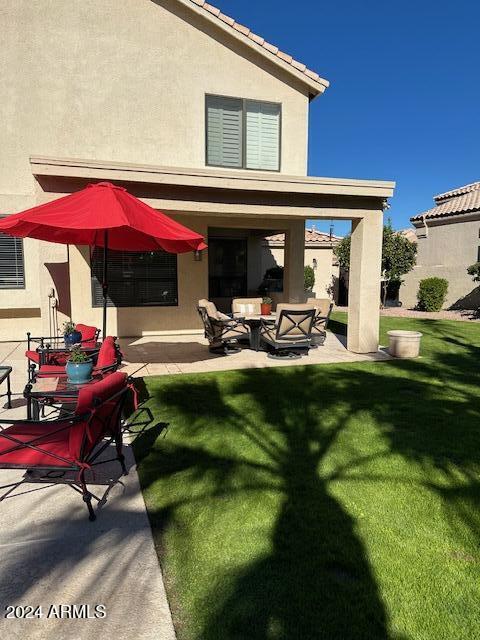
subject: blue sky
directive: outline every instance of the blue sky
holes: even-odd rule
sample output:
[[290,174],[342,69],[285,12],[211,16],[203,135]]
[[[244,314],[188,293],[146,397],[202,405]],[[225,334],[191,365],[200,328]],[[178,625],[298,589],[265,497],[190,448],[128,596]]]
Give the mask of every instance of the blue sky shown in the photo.
[[[409,217],[433,206],[433,195],[480,179],[480,3],[475,0],[404,0],[397,2],[374,0],[355,0],[328,2],[321,0],[258,0],[254,2],[235,0],[211,0],[222,10],[309,66],[332,83],[324,94],[311,104],[309,170],[310,175],[396,180],[398,186],[389,211],[395,229],[409,226]],[[335,221],[335,233],[344,233],[345,225]],[[329,223],[316,226],[328,229]]]

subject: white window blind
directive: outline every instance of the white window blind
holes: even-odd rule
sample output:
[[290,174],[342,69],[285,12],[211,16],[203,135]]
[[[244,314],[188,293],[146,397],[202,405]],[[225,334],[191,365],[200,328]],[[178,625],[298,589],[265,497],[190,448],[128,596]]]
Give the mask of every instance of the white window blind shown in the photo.
[[207,96],[207,164],[221,166],[242,168],[242,100],[218,96]]
[[247,100],[246,103],[246,168],[253,169],[279,171],[280,141],[280,105],[256,101]]
[[23,256],[23,240],[20,238],[16,238],[0,233],[0,289],[20,289],[25,287],[24,257]]

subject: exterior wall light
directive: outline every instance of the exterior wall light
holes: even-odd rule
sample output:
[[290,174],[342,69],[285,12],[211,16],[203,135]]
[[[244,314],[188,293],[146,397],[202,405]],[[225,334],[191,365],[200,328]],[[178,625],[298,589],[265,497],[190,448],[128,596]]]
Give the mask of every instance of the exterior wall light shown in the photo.
[[200,250],[196,250],[193,252],[194,256],[194,261],[198,262],[202,261],[202,253]]
[[314,257],[312,261],[313,265],[313,269],[316,270],[317,268],[317,259],[315,258]]

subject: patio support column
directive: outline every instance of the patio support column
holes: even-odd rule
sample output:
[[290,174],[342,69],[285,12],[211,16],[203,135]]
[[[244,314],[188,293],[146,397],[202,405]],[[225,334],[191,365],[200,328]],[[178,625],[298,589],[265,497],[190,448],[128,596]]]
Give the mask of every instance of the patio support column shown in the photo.
[[353,220],[352,225],[349,282],[349,303],[347,341],[347,349],[356,353],[366,353],[378,351],[379,337],[381,260],[383,225],[383,211],[373,210],[361,219]]
[[292,222],[285,235],[284,274],[284,295],[285,301],[292,303],[299,303],[304,302],[305,298],[304,281],[304,262],[305,240],[305,220],[297,220]]

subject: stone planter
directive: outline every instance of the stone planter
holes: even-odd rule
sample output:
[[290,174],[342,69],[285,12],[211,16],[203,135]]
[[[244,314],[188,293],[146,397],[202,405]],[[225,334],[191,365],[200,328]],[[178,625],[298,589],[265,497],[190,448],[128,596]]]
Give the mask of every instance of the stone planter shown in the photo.
[[415,358],[419,356],[420,344],[421,338],[423,334],[419,332],[403,330],[393,330],[387,332],[389,337],[389,352],[393,357],[400,358]]

